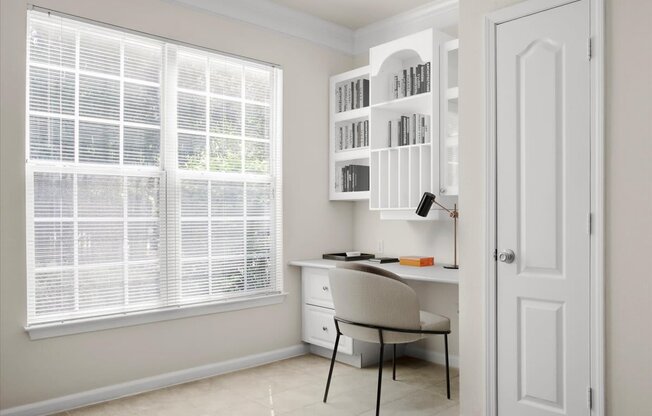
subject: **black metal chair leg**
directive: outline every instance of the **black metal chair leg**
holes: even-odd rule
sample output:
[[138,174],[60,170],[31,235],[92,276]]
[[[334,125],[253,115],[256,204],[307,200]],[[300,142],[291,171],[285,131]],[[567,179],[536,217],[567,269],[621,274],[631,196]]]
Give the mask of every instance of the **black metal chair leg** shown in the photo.
[[445,336],[445,351],[446,371],[447,392],[447,397],[450,401],[451,396],[450,393],[450,385],[449,364],[448,343],[448,334],[444,334]]
[[327,399],[333,371],[335,361],[338,348],[339,341],[340,339],[340,334],[338,330],[338,332],[336,338],[332,356],[327,382],[324,395],[323,402],[326,403]]
[[379,360],[379,367],[378,380],[377,393],[376,416],[379,416],[380,407],[381,399],[381,392],[382,378],[383,364],[384,344],[381,330],[379,330],[380,349]]
[[393,359],[392,357],[393,368],[392,379],[395,380],[396,380],[396,344],[393,344]]

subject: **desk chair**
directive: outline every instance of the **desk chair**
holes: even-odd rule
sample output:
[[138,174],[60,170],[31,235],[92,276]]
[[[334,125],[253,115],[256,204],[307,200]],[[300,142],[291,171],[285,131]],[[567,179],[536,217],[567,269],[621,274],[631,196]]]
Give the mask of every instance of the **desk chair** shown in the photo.
[[328,394],[339,342],[340,336],[344,335],[358,340],[380,344],[376,412],[378,416],[380,406],[384,348],[387,343],[393,345],[393,380],[396,380],[396,345],[420,340],[426,335],[444,335],[446,360],[447,399],[450,399],[450,385],[448,347],[448,335],[450,331],[450,321],[447,317],[420,310],[416,292],[395,274],[380,268],[360,263],[346,263],[329,271],[330,287],[335,309],[335,324],[337,331],[323,402],[327,401]]

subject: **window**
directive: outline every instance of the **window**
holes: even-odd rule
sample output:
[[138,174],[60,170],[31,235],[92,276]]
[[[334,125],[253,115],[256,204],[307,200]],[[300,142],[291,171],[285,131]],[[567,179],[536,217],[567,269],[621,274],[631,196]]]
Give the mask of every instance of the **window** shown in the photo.
[[281,292],[281,225],[279,103],[280,69],[275,67],[30,10],[28,32],[27,162],[28,326],[209,303]]

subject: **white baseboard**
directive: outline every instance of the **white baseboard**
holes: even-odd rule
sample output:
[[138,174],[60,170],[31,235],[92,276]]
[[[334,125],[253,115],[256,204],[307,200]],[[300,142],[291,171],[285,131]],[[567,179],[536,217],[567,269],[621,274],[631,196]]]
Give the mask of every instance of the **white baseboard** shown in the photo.
[[[445,365],[445,354],[427,349],[411,345],[407,345],[404,351],[405,355],[421,359],[430,362],[438,364]],[[459,368],[459,356],[449,354],[449,365],[452,367]]]
[[37,416],[50,414],[102,402],[191,381],[262,365],[276,361],[306,354],[309,350],[307,345],[303,344],[296,345],[276,350],[192,368],[168,373],[104,387],[25,405],[0,410],[0,416]]

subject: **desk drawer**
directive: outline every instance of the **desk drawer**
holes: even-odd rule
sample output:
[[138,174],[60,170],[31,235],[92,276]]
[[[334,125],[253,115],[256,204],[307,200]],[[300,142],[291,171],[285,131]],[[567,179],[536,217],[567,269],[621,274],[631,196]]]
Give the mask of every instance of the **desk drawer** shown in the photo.
[[[335,314],[333,310],[318,307],[309,305],[304,305],[303,330],[304,335],[303,340],[308,343],[324,347],[333,350],[337,332],[333,318]],[[352,339],[341,335],[340,339],[338,351],[349,355],[353,354]]]
[[304,292],[304,303],[312,305],[321,306],[327,308],[333,309],[334,307],[331,294],[327,269],[309,268],[303,268],[302,277]]

